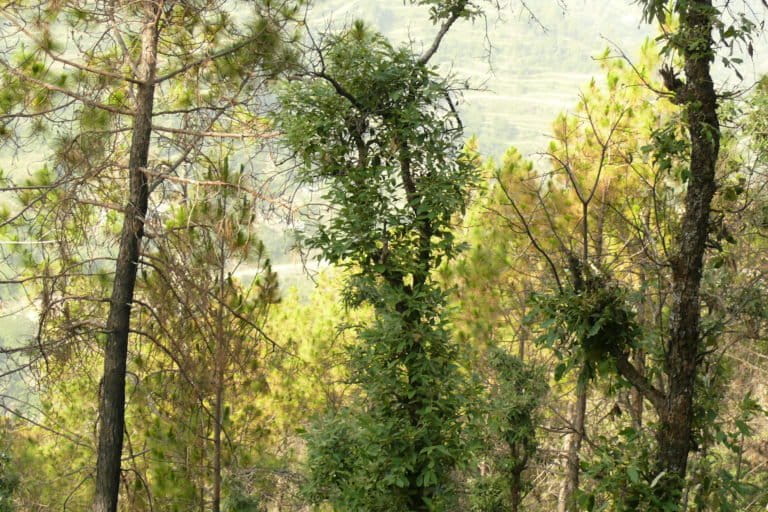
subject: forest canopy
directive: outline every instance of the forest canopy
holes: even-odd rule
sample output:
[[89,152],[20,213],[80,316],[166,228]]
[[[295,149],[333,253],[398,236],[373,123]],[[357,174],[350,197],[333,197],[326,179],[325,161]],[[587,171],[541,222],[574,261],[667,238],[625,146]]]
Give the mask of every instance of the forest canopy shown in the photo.
[[[394,7],[364,1],[358,20],[338,0],[236,0],[22,1],[0,3],[0,512],[66,510],[172,512],[393,512],[760,511],[768,509],[768,245],[768,75],[760,76],[767,2],[700,0],[611,0],[588,16],[578,6],[552,1],[408,0]],[[473,99],[505,96],[482,85],[481,66],[500,66],[531,71],[515,101],[528,105],[527,114],[473,105]],[[599,39],[584,62],[568,48],[587,18],[596,34],[617,13],[632,13],[643,43]],[[546,89],[570,91],[556,109],[539,103]],[[531,34],[547,34],[552,46],[536,47]],[[531,126],[546,126],[546,140],[531,134]],[[497,42],[498,27],[517,36]]]

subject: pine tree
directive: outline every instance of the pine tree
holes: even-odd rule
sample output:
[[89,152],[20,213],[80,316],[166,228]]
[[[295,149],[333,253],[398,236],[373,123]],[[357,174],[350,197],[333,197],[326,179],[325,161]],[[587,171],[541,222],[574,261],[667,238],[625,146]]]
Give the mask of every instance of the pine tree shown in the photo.
[[[43,308],[39,346],[48,352],[64,342],[48,329],[49,321],[64,317],[59,326],[70,326],[68,306],[87,301],[89,313],[107,317],[96,329],[104,334],[98,345],[104,354],[104,372],[100,384],[99,436],[94,511],[116,511],[123,444],[126,366],[136,277],[148,224],[156,213],[149,200],[153,192],[183,186],[195,164],[210,146],[228,138],[257,141],[266,137],[269,127],[258,117],[262,109],[258,94],[265,80],[294,59],[285,48],[286,24],[296,13],[296,4],[254,3],[248,15],[238,18],[215,2],[177,2],[148,0],[137,3],[107,3],[54,2],[43,4],[12,2],[3,10],[3,17],[14,30],[4,34],[6,44],[19,50],[1,58],[5,142],[53,141],[47,167],[20,187],[14,215],[21,237],[47,241],[53,218],[57,244],[24,251],[27,276],[40,284]],[[115,258],[109,282],[87,283],[92,267]],[[121,224],[114,212],[123,217],[116,252],[109,249],[116,225]],[[85,290],[86,298],[73,298],[75,286]],[[105,302],[102,297],[104,286],[111,288],[111,298]],[[21,222],[37,214],[32,223]]]

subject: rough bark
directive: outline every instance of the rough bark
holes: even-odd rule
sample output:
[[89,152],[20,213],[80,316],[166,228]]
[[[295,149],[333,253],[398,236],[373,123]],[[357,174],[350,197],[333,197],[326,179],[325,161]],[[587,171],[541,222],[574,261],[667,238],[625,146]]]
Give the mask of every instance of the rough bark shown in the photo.
[[652,403],[658,414],[656,469],[658,483],[655,487],[656,497],[666,510],[679,509],[686,476],[689,452],[693,449],[692,440],[694,413],[694,386],[701,354],[700,309],[700,291],[712,201],[716,188],[716,166],[720,145],[720,133],[717,96],[711,76],[711,63],[714,55],[715,45],[711,35],[717,13],[710,0],[691,0],[686,3],[679,2],[676,9],[680,16],[679,43],[684,63],[685,81],[678,79],[671,68],[662,68],[662,76],[674,102],[684,106],[690,142],[689,176],[681,225],[676,241],[677,253],[671,258],[672,282],[672,303],[664,368],[667,379],[667,388],[665,392],[653,386],[638,369],[627,361],[626,354],[614,354],[619,371]]
[[144,221],[148,206],[149,190],[146,173],[151,135],[151,121],[155,89],[154,82],[157,52],[157,24],[158,4],[148,0],[145,4],[146,21],[141,35],[140,80],[136,92],[136,105],[129,159],[129,197],[124,209],[124,219],[120,237],[112,294],[106,327],[107,333],[99,411],[98,448],[95,489],[93,508],[94,512],[116,512],[118,500],[124,430],[126,364],[131,311],[141,244],[144,232]]
[[720,135],[717,108],[717,98],[710,71],[710,67],[714,45],[711,36],[713,22],[711,0],[691,0],[680,14],[681,32],[688,43],[683,48],[686,82],[682,91],[673,91],[684,101],[691,146],[690,155],[690,173],[681,230],[677,238],[678,251],[672,262],[673,298],[665,371],[668,377],[668,388],[660,415],[658,435],[658,469],[669,475],[665,485],[660,486],[661,498],[665,502],[678,501],[687,469],[688,455],[692,447],[691,443],[693,416],[694,385],[700,353],[700,290],[712,199],[716,188],[715,169],[718,156]]

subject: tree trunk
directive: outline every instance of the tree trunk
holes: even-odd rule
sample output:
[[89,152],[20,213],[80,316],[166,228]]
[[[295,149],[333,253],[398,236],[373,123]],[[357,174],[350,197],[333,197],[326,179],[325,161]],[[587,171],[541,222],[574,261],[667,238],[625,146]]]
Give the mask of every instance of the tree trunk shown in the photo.
[[209,430],[208,421],[208,416],[201,415],[199,429],[199,450],[200,448],[198,481],[199,489],[199,501],[198,506],[199,512],[206,512],[206,492],[208,472],[207,455],[208,434]]
[[[571,426],[573,431],[566,439],[566,474],[559,493],[557,512],[570,512],[575,510],[574,497],[579,485],[580,461],[580,449],[583,440],[589,378],[589,373],[586,360],[584,361],[577,380],[575,401],[572,405],[571,414]],[[581,292],[588,282],[589,254],[589,232],[588,227],[589,201],[582,201],[582,260],[572,257],[569,262],[574,288],[577,292]],[[600,246],[598,252],[598,258],[602,250]]]
[[215,404],[214,442],[214,466],[213,495],[212,512],[220,512],[221,493],[222,447],[221,437],[222,431],[223,386],[222,379],[223,375],[217,371],[217,376]]
[[566,475],[561,487],[558,502],[557,512],[575,512],[574,497],[579,487],[580,461],[580,450],[584,434],[587,399],[588,383],[585,373],[586,369],[582,370],[577,382],[575,401],[572,405],[571,420],[573,431],[566,439],[567,456],[566,461]]
[[[630,391],[629,402],[629,411],[631,418],[633,427],[637,432],[641,431],[643,425],[644,403],[644,397],[642,393],[638,388],[633,386]],[[643,297],[639,303],[638,312],[638,319],[642,325],[647,325],[652,326],[656,320],[653,301],[648,297]],[[632,358],[639,374],[647,381],[646,370],[646,355],[644,350],[640,347],[633,349]],[[647,287],[648,281],[644,270],[640,270],[639,275],[639,288],[644,291]],[[650,210],[646,214],[646,225],[650,226]],[[663,389],[660,385],[658,389]]]
[[[224,365],[226,354],[225,345],[226,341],[224,329],[225,276],[226,254],[226,244],[222,233],[219,240],[218,279],[218,301],[216,325],[215,370],[215,408],[214,431],[213,497],[212,512],[220,512],[221,502],[222,444],[222,431],[225,369]],[[223,199],[224,204],[223,213],[226,224],[226,194]]]
[[700,352],[700,286],[703,268],[703,260],[708,234],[711,203],[715,190],[715,171],[719,150],[720,135],[716,95],[710,72],[714,44],[710,36],[713,27],[712,0],[690,0],[680,15],[681,33],[685,35],[684,50],[686,83],[681,92],[675,91],[684,100],[691,145],[690,162],[690,175],[681,228],[677,238],[678,252],[672,262],[673,298],[668,350],[665,362],[669,385],[660,416],[658,435],[658,472],[665,471],[668,476],[660,487],[661,498],[666,502],[679,502],[691,446],[693,416],[694,386]]
[[145,217],[148,205],[149,190],[145,170],[147,165],[151,134],[157,47],[157,23],[158,7],[156,2],[148,1],[144,4],[146,23],[142,31],[141,44],[140,70],[142,83],[137,86],[136,105],[129,159],[129,176],[130,184],[129,197],[125,209],[110,305],[106,327],[107,335],[99,410],[98,452],[93,510],[97,512],[116,512],[118,499],[124,429],[125,387],[128,341],[131,311]]
[[[633,427],[638,433],[642,429],[644,409],[644,398],[642,394],[637,388],[633,387],[630,392],[629,403],[629,411],[631,418]],[[642,376],[646,376],[645,359],[645,354],[642,349],[635,349],[633,360],[634,360],[638,371]]]
[[523,472],[527,465],[527,456],[523,456],[524,458],[512,468],[511,468],[509,481],[510,499],[510,512],[518,512],[521,510],[523,495]]

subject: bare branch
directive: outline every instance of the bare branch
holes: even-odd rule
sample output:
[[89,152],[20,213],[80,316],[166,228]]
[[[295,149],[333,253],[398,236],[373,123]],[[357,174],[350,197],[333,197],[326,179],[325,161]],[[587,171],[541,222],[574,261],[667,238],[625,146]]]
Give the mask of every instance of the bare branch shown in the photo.
[[274,138],[278,136],[278,134],[274,132],[267,133],[249,132],[244,132],[240,133],[234,132],[203,131],[199,131],[187,129],[153,125],[152,129],[156,131],[164,132],[183,135],[187,135],[199,137],[228,138],[240,139],[253,138],[263,139]]
[[[664,91],[657,88],[650,84],[640,71],[617,43],[616,43],[604,36],[600,36],[608,43],[619,53],[619,58],[625,61],[632,69],[643,84],[647,88],[660,96],[668,98],[672,98],[674,94],[668,91]],[[607,57],[610,58],[618,58],[616,57]]]
[[292,211],[294,207],[278,199],[269,197],[253,189],[240,184],[236,184],[224,181],[212,180],[198,180],[174,176],[164,173],[149,170],[145,170],[146,174],[160,178],[168,181],[199,186],[209,186],[230,188],[246,192],[254,198],[265,201],[288,210]]
[[501,188],[504,194],[520,220],[529,239],[535,248],[545,259],[550,268],[559,290],[561,293],[563,290],[557,269],[557,268],[548,254],[541,246],[535,236],[532,232],[529,225],[506,188],[500,180],[498,180]]
[[200,66],[222,57],[229,55],[238,51],[257,40],[259,36],[253,36],[238,43],[214,53],[200,58],[172,71],[155,78],[154,83],[157,84],[164,82],[170,79],[195,67]]
[[426,65],[437,51],[442,41],[452,26],[462,15],[470,0],[461,0],[452,10],[448,19],[443,23],[432,44],[421,56],[416,62],[420,65]]
[[663,392],[658,389],[648,380],[646,376],[640,373],[633,364],[629,362],[627,354],[621,350],[615,349],[612,353],[618,372],[626,379],[647,399],[649,400],[659,414],[663,414],[665,400],[666,398]]
[[329,75],[324,70],[319,72],[313,72],[312,75],[316,77],[324,80],[331,84],[331,85],[338,94],[346,99],[356,108],[361,111],[365,111],[366,110],[364,106],[355,96],[350,93],[335,79]]

